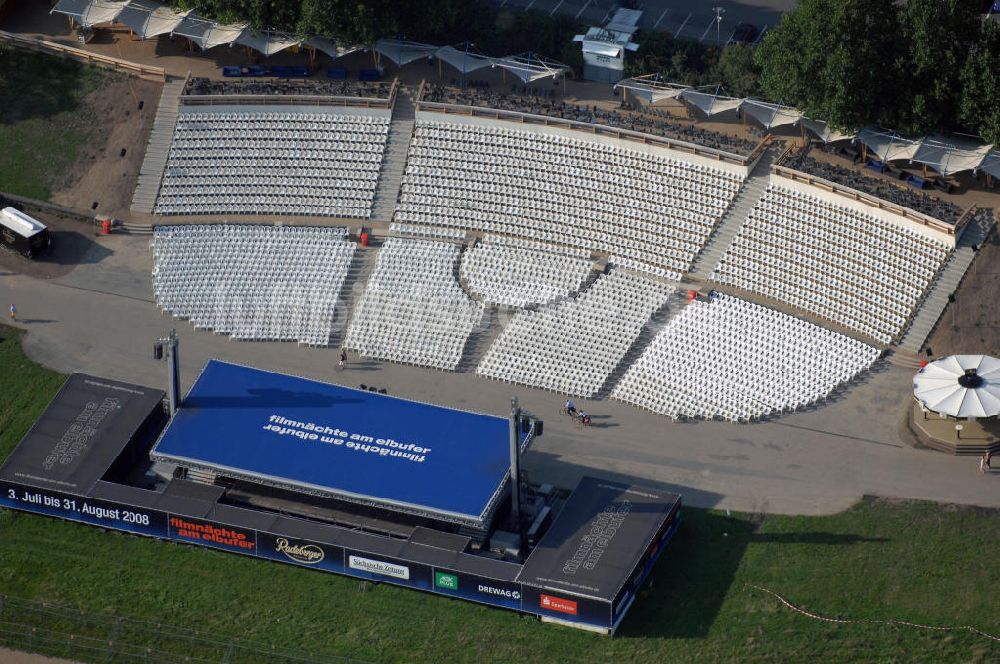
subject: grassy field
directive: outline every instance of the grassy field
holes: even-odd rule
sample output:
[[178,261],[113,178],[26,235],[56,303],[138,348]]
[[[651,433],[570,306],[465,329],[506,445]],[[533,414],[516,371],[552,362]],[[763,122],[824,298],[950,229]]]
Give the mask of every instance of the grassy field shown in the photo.
[[88,114],[83,104],[84,97],[115,74],[71,61],[4,47],[0,51],[0,147],[0,190],[47,201],[54,186],[60,183],[66,170],[76,161],[80,149],[90,135],[95,119]]
[[[203,629],[214,634],[332,655],[347,655],[375,662],[717,662],[723,661],[798,662],[1000,662],[1000,644],[964,631],[936,631],[867,623],[841,625],[819,622],[791,611],[750,585],[770,588],[805,608],[823,615],[871,620],[899,619],[934,625],[969,625],[1000,635],[997,590],[1000,586],[1000,512],[915,502],[866,500],[848,511],[829,517],[763,517],[686,508],[682,527],[654,573],[652,587],[643,592],[615,639],[542,624],[534,618],[426,594],[183,545],[154,541],[32,515],[0,511],[0,593],[63,603],[91,612],[109,612]],[[61,378],[28,362],[21,353],[17,334],[0,325],[0,456],[10,451],[59,386]]]

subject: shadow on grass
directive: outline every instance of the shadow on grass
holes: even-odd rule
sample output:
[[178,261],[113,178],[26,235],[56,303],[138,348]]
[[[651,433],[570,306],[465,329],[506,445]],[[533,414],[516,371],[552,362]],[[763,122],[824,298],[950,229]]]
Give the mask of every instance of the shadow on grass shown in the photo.
[[706,638],[716,620],[749,545],[763,543],[852,546],[857,544],[889,542],[884,538],[872,538],[847,534],[814,532],[792,533],[757,533],[758,524],[745,514],[731,516],[696,508],[684,508],[679,530],[665,550],[640,594],[639,598],[620,628],[618,635],[627,638]]
[[95,87],[102,74],[80,63],[16,49],[6,49],[0,61],[0,122],[8,126],[33,118],[46,118],[66,112],[76,111],[81,107],[84,96]]

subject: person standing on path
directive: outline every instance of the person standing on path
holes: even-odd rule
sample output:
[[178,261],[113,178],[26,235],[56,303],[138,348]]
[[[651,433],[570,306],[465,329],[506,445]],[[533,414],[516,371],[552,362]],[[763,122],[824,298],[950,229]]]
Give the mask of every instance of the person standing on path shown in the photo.
[[990,451],[986,451],[981,458],[980,463],[980,471],[983,473],[991,472],[991,459],[992,455]]
[[342,348],[340,353],[339,362],[339,369],[343,369],[346,365],[347,361],[347,356],[346,349]]
[[15,321],[17,320],[16,315],[16,308],[14,304],[12,303],[9,308],[11,320]]

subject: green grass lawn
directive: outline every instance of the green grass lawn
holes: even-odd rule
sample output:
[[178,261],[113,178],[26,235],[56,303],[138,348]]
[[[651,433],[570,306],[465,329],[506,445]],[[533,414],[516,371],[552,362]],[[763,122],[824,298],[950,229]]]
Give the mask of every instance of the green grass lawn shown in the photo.
[[0,51],[0,174],[0,191],[48,201],[53,186],[63,181],[65,172],[76,160],[81,147],[88,140],[95,120],[87,111],[82,103],[85,96],[116,75],[105,70],[38,53],[3,47]]
[[[58,602],[89,612],[107,612],[201,629],[216,635],[332,655],[347,655],[375,662],[721,662],[939,662],[1000,661],[1000,644],[963,631],[935,631],[866,623],[841,625],[819,622],[794,613],[749,585],[767,586],[805,608],[824,615],[872,620],[900,619],[935,625],[969,625],[1000,635],[999,589],[1000,512],[927,503],[871,500],[832,517],[760,517],[686,508],[681,527],[654,573],[652,586],[645,590],[614,639],[543,624],[532,617],[422,593],[184,545],[145,539],[32,515],[0,511],[0,594]],[[10,451],[61,384],[60,377],[25,360],[16,334],[0,325],[0,456]]]

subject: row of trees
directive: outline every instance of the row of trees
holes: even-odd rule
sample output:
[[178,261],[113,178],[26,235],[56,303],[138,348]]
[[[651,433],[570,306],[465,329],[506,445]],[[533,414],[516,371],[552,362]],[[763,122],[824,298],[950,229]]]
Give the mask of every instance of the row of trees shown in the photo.
[[873,123],[915,135],[937,131],[962,129],[981,134],[988,142],[1000,141],[1000,24],[980,18],[979,3],[968,0],[911,0],[904,4],[874,0],[802,0],[797,9],[785,15],[780,24],[765,37],[751,65],[759,74],[760,87],[766,97],[796,106],[813,117],[821,118],[840,128],[853,128]]
[[177,8],[194,10],[201,15],[229,23],[248,21],[255,29],[269,29],[294,33],[304,37],[314,35],[332,36],[347,44],[370,44],[380,37],[396,35],[410,40],[439,44],[471,42],[483,53],[496,56],[532,51],[563,61],[570,65],[582,65],[579,46],[571,42],[579,27],[572,19],[533,12],[499,12],[485,0],[423,0],[419,2],[390,0],[173,0]]
[[[637,35],[641,48],[627,60],[627,75],[660,72],[666,80],[694,85],[721,83],[734,96],[758,96],[798,108],[843,130],[875,123],[913,136],[938,131],[966,131],[1000,144],[1000,23],[980,19],[980,3],[972,0],[802,0],[768,33],[759,46],[737,45],[722,49],[649,31]],[[177,5],[226,22],[249,21],[255,28],[334,36],[346,43],[371,43],[381,36],[398,35],[413,40],[442,44],[472,41],[477,49],[492,56],[534,51],[562,61],[579,70],[582,64],[579,46],[571,38],[584,27],[571,19],[534,12],[499,11],[485,0],[423,0],[416,2],[393,0],[174,0]]]

